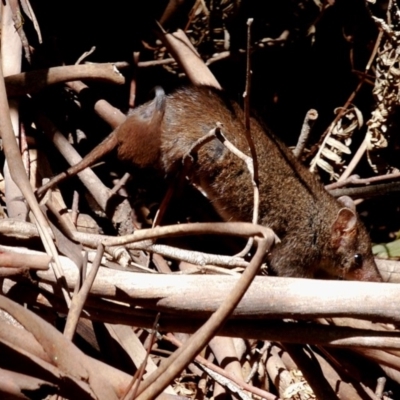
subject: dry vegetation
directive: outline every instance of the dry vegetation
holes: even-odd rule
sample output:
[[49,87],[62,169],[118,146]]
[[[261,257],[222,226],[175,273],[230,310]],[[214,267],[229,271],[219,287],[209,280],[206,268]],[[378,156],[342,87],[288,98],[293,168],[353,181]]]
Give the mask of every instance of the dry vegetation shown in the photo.
[[[1,182],[0,261],[2,292],[0,299],[0,399],[151,399],[159,395],[161,399],[400,399],[399,289],[396,284],[307,280],[265,276],[264,255],[276,238],[270,229],[248,223],[221,223],[203,196],[179,179],[171,182],[119,162],[113,154],[77,175],[74,169],[39,190],[46,181],[74,165],[125,120],[126,111],[145,101],[151,88],[159,84],[167,90],[184,83],[219,85],[238,100],[246,88],[251,105],[289,145],[303,132],[297,152],[315,173],[319,173],[335,196],[347,194],[361,200],[360,209],[375,241],[387,243],[373,249],[385,258],[400,256],[396,234],[400,225],[398,211],[398,123],[400,62],[400,11],[395,1],[349,0],[256,1],[246,0],[183,0],[130,2],[119,0],[104,5],[99,2],[6,0],[1,6],[0,130],[4,152]],[[379,267],[386,282],[398,282],[396,261],[380,261]],[[257,244],[245,258],[237,254],[247,242]]]

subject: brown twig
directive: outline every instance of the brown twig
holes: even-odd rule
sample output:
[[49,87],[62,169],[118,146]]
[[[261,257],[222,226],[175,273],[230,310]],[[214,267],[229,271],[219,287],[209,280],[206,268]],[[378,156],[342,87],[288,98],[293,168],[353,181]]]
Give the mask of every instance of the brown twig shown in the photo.
[[144,374],[151,350],[155,342],[156,338],[156,334],[158,330],[158,326],[160,315],[160,313],[158,313],[154,322],[151,333],[149,342],[146,351],[146,355],[141,364],[139,369],[137,370],[127,391],[122,398],[122,400],[127,400],[132,399],[132,400],[136,398],[137,391]]
[[[37,195],[40,196],[50,188],[70,175],[78,174],[78,176],[103,211],[112,215],[112,221],[122,233],[127,233],[132,232],[133,228],[129,217],[132,212],[129,202],[125,199],[114,209],[109,209],[109,202],[111,197],[110,190],[106,187],[92,170],[83,168],[91,164],[87,157],[82,159],[78,152],[71,146],[65,137],[53,124],[48,118],[41,114],[36,117],[39,123],[69,164],[74,166],[54,178],[37,190]],[[103,142],[111,145],[111,149],[114,145],[115,136],[111,134]],[[95,153],[97,148],[95,148],[90,154]]]
[[[42,114],[38,114],[37,117],[37,121],[47,135],[52,141],[59,151],[70,165],[77,165],[82,159],[78,152],[75,149],[68,141],[66,137],[61,133],[49,119]],[[106,210],[108,199],[109,201],[109,190],[94,173],[92,170],[88,169],[78,173],[78,176],[103,210]],[[54,178],[48,182],[48,183],[37,190],[37,195],[40,196],[47,189],[53,186],[57,182]],[[70,168],[62,174],[69,175]]]
[[[114,107],[104,99],[98,99],[93,106],[94,111],[98,115],[114,129],[126,120],[126,116],[118,109]],[[89,87],[80,81],[73,81],[69,82],[66,82],[66,86],[75,91],[79,95],[90,89],[88,88]],[[112,134],[108,135],[111,136]]]
[[[46,192],[50,188],[66,179],[70,176],[73,176],[87,168],[97,161],[100,157],[104,156],[104,147],[107,147],[108,152],[115,148],[116,144],[116,139],[115,130],[113,130],[102,143],[103,148],[100,156],[97,151],[98,147],[94,149],[86,156],[82,159],[74,157],[76,161],[74,165],[66,171],[54,177],[46,184],[37,190],[37,195],[39,196]],[[114,129],[126,120],[126,116],[106,101],[101,99],[94,104],[94,111],[110,125]],[[84,90],[89,89],[86,85],[78,81],[73,81],[66,84],[79,95]],[[47,118],[42,117],[44,123],[50,132],[57,132],[57,130],[51,122]],[[68,142],[68,148],[71,147]],[[64,140],[61,137],[60,140]]]
[[331,195],[335,197],[345,196],[349,196],[355,198],[368,198],[376,196],[386,196],[384,195],[399,193],[400,189],[400,184],[397,182],[390,183],[386,183],[370,185],[359,187],[342,188],[334,189],[330,190]]
[[139,60],[140,54],[139,52],[134,52],[133,55],[133,64],[132,75],[130,80],[130,84],[129,95],[128,104],[131,109],[134,108],[136,101],[137,81],[136,73]]
[[[160,225],[169,204],[173,196],[174,192],[178,186],[183,180],[185,175],[184,172],[179,174],[178,173],[177,180],[173,180],[169,185],[167,190],[163,198],[159,207],[158,208],[153,221],[152,226],[153,227]],[[184,167],[187,166],[185,158],[183,161]]]
[[159,227],[155,227],[150,229],[143,229],[129,235],[106,239],[102,242],[106,246],[119,246],[135,242],[156,238],[173,237],[191,234],[223,234],[237,236],[247,237],[256,235],[261,236],[269,235],[272,231],[268,228],[248,223],[195,223],[191,224],[182,224]]
[[108,63],[106,64],[93,64],[77,65],[53,67],[48,69],[32,71],[9,76],[5,78],[7,95],[13,97],[36,93],[50,85],[82,79],[89,80],[96,80],[117,84],[124,84],[125,80],[123,76],[118,71],[113,64]]
[[72,341],[76,328],[79,319],[85,303],[91,288],[95,279],[100,266],[101,261],[104,251],[104,247],[99,243],[95,259],[92,264],[92,267],[88,276],[87,277],[83,277],[84,279],[82,286],[77,294],[73,296],[71,303],[70,309],[67,317],[66,324],[64,330],[64,335]]

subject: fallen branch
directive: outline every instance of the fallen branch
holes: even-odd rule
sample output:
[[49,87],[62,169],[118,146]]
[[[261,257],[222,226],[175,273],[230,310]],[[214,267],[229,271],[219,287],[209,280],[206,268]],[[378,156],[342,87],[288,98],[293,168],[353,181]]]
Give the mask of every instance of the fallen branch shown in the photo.
[[5,80],[7,95],[10,97],[22,96],[28,94],[32,94],[36,93],[50,85],[71,81],[80,80],[80,79],[101,81],[117,84],[124,84],[125,78],[119,72],[114,65],[110,63],[104,64],[89,64],[81,65],[61,66],[44,69],[7,76]]

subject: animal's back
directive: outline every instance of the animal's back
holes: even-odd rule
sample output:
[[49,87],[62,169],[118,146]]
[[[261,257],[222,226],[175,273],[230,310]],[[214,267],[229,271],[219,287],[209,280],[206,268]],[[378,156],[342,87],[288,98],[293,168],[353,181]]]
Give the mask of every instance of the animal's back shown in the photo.
[[[380,280],[372,254],[368,234],[356,215],[353,203],[349,198],[339,202],[327,193],[320,182],[296,159],[289,150],[256,120],[251,118],[251,133],[257,155],[260,200],[259,205],[259,223],[272,228],[282,240],[273,250],[270,257],[270,264],[277,275],[314,277],[320,269],[328,275],[350,279],[371,280]],[[245,136],[244,113],[238,104],[227,99],[222,92],[206,87],[184,87],[165,97],[160,95],[153,101],[137,110],[131,125],[138,128],[138,138],[128,139],[129,129],[120,134],[120,157],[134,161],[139,160],[139,165],[157,164],[159,169],[168,174],[183,168],[183,161],[186,157],[190,165],[186,172],[191,180],[205,193],[218,213],[226,220],[251,222],[253,210],[253,189],[249,172],[244,161],[230,151],[215,137],[200,145],[199,141],[219,125],[225,136],[241,151],[250,156],[249,145]]]

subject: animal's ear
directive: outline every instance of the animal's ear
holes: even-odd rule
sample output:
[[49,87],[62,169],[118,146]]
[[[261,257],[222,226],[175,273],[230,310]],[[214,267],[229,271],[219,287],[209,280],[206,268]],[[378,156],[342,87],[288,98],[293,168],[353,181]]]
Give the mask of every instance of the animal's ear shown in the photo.
[[357,217],[354,210],[347,208],[340,209],[334,222],[331,229],[331,242],[333,247],[337,249],[342,246],[346,246],[351,238],[355,235],[357,227]]
[[342,196],[337,199],[337,200],[340,204],[349,209],[355,212],[355,206],[354,202],[350,197],[346,196]]

